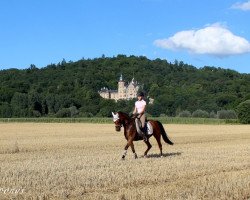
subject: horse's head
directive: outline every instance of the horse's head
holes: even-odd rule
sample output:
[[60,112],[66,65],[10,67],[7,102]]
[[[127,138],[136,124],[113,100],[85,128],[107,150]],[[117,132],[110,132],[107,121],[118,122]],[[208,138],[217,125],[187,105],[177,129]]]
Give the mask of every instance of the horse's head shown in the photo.
[[115,127],[117,132],[121,131],[122,123],[122,121],[119,116],[119,113],[113,113],[112,111],[113,121],[115,123]]

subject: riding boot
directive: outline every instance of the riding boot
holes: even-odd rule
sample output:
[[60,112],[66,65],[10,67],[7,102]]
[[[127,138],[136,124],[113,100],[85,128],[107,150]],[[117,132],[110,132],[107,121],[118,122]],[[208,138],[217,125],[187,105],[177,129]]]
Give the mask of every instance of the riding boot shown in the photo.
[[141,123],[139,118],[135,118],[135,122],[137,131],[140,136],[143,137],[144,142],[145,141],[147,141],[147,137],[146,137],[144,129],[145,129],[145,125],[143,129],[141,126]]
[[141,127],[142,136],[144,141],[146,142],[148,139],[146,136],[146,130],[147,130],[145,125],[142,129]]

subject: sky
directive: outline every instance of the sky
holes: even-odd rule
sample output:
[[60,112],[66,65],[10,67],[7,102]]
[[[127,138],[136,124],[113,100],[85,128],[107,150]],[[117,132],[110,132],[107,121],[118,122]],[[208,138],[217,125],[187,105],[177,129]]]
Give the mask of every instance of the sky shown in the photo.
[[235,70],[241,73],[250,73],[250,0],[131,0],[17,0],[0,0],[0,69],[16,68],[21,69],[28,68],[32,63],[40,68],[50,64],[60,62],[64,59],[68,61],[75,61],[85,58],[95,58],[103,56],[112,57],[119,54],[141,56],[145,56],[151,59],[165,59],[169,62],[180,61],[197,67],[212,66]]

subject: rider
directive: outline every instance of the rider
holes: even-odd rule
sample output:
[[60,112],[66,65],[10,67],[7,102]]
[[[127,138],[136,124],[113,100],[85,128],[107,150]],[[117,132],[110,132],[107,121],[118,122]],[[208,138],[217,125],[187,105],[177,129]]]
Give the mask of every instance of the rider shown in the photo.
[[139,118],[141,123],[138,124],[141,124],[140,128],[141,128],[140,132],[140,135],[144,136],[143,137],[144,141],[147,141],[146,133],[145,128],[145,122],[146,118],[145,113],[146,105],[146,101],[142,98],[144,98],[144,94],[143,92],[139,92],[137,96],[138,100],[135,103],[134,112],[133,110],[133,115],[137,116],[136,123],[138,123],[137,119],[138,120]]

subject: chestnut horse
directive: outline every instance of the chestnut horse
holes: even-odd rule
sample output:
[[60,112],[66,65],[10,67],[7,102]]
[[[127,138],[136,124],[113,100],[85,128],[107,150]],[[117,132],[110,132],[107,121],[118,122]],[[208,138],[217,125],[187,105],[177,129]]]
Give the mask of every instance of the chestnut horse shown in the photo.
[[[121,112],[113,113],[112,111],[113,118],[114,124],[115,122],[115,127],[117,132],[121,131],[121,128],[123,125],[124,129],[124,135],[127,141],[125,148],[124,154],[122,155],[122,159],[125,159],[125,157],[127,153],[127,149],[131,146],[132,152],[134,153],[134,157],[137,158],[137,155],[135,151],[133,141],[143,140],[142,136],[140,136],[137,132],[135,122],[135,118],[132,118],[128,116],[128,114]],[[150,135],[146,134],[147,138],[147,141],[143,141],[147,144],[147,149],[144,153],[144,157],[146,157],[148,152],[151,148],[152,146],[149,141],[149,138],[153,135],[155,138],[158,144],[160,151],[160,156],[162,157],[162,151],[161,136],[162,136],[164,141],[169,144],[173,146],[173,142],[170,141],[165,131],[163,126],[159,121],[149,120],[153,128],[153,133]]]

